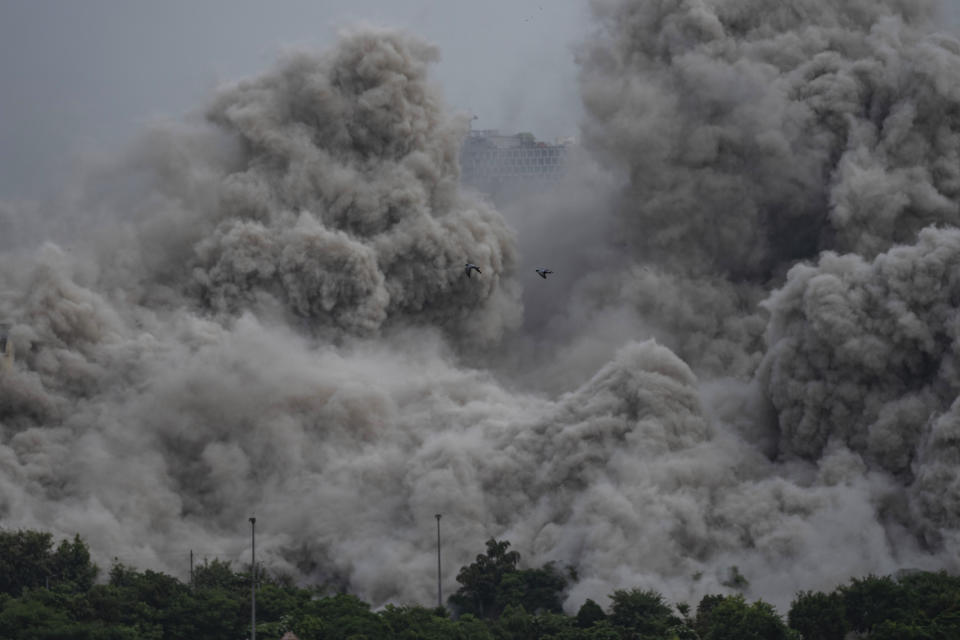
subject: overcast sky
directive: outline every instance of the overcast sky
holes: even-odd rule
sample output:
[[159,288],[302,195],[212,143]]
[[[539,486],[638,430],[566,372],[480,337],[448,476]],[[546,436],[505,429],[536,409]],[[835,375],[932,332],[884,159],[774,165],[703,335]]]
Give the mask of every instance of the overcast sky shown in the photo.
[[203,106],[216,85],[266,71],[286,48],[301,47],[322,50],[331,45],[339,28],[360,22],[409,28],[440,47],[443,56],[434,73],[450,105],[477,113],[476,127],[532,131],[541,139],[575,134],[579,106],[571,45],[585,33],[587,12],[584,0],[290,0],[263,2],[224,0],[141,2],[123,0],[0,0],[0,199],[34,196],[50,182],[62,179],[66,164],[83,152],[117,144],[151,119],[175,117]]
[[[529,130],[543,140],[576,133],[580,109],[572,47],[589,29],[587,0],[284,0],[265,2],[230,0],[166,0],[159,2],[124,0],[0,0],[0,199],[35,197],[62,180],[70,163],[87,152],[117,146],[152,119],[175,118],[203,106],[216,85],[265,71],[286,48],[305,47],[320,50],[330,46],[339,28],[360,22],[409,28],[439,46],[443,54],[434,74],[451,106],[476,113],[476,127],[512,131]],[[960,0],[950,0],[952,23],[958,23]]]

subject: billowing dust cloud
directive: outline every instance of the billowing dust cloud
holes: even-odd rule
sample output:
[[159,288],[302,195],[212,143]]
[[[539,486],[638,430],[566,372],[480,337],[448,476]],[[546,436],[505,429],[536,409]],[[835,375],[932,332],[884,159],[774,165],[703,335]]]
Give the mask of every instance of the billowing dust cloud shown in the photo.
[[[350,589],[373,602],[433,602],[436,512],[442,515],[445,590],[491,535],[508,539],[531,565],[550,561],[577,569],[568,607],[624,587],[656,588],[678,602],[725,590],[734,565],[749,580],[748,595],[784,604],[800,589],[829,589],[853,576],[908,567],[957,569],[960,345],[960,41],[932,30],[936,6],[914,2],[617,1],[596,0],[594,33],[578,50],[584,107],[582,167],[555,191],[497,210],[483,198],[460,189],[457,157],[468,120],[450,112],[427,76],[438,51],[408,34],[368,29],[349,32],[327,53],[290,55],[269,73],[219,91],[202,121],[157,127],[112,166],[92,170],[84,188],[47,205],[3,205],[0,281],[0,305],[17,361],[0,376],[0,524],[84,535],[102,562],[118,559],[186,576],[188,553],[243,562],[248,552],[247,516],[257,515],[258,551],[272,568]],[[529,268],[546,258],[556,273],[543,282]],[[469,260],[483,271],[467,279],[462,267]],[[69,228],[69,241],[42,231]]]

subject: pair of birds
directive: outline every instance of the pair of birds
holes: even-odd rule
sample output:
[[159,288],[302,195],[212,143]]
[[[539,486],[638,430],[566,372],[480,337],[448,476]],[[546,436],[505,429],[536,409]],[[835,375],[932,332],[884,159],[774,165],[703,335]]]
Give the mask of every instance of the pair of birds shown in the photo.
[[[468,262],[465,266],[465,272],[468,278],[471,277],[471,272],[475,270],[478,274],[482,273],[480,269],[474,264]],[[536,272],[541,278],[546,279],[548,274],[554,273],[553,271],[547,268],[539,267],[535,269]]]

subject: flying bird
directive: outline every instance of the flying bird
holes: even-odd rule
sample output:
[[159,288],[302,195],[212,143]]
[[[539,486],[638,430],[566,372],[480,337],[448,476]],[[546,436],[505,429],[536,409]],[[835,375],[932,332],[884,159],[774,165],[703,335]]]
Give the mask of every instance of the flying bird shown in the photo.
[[468,262],[465,266],[465,271],[467,278],[471,277],[471,271],[475,270],[478,274],[482,273],[478,266]]
[[555,272],[547,268],[536,268],[535,270],[540,277],[544,279],[548,278],[547,277],[547,274],[551,274]]

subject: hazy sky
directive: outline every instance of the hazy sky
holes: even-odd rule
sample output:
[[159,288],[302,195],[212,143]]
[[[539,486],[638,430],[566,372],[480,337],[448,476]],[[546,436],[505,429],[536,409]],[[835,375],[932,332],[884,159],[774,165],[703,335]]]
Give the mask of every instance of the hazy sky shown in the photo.
[[450,105],[478,114],[477,127],[532,131],[541,139],[575,134],[579,109],[571,44],[581,38],[588,26],[585,0],[494,0],[481,3],[463,0],[284,0],[272,3],[228,0],[137,2],[122,0],[43,0],[0,0],[0,181],[0,199],[34,196],[62,178],[71,157],[122,141],[149,119],[175,117],[204,106],[214,86],[268,70],[282,51],[292,47],[329,48],[340,28],[361,22],[407,28],[441,47],[442,57],[434,72]]
[[[362,22],[408,28],[441,47],[442,57],[434,72],[450,105],[478,114],[477,127],[532,131],[543,140],[576,133],[580,109],[572,47],[589,29],[587,0],[341,0],[282,0],[268,3],[245,0],[169,0],[162,2],[131,2],[124,0],[0,0],[0,200],[36,196],[63,180],[70,162],[82,154],[116,145],[152,119],[176,117],[203,107],[217,85],[268,70],[283,50],[293,47],[328,49],[341,27]],[[960,25],[960,0],[947,0],[950,23]]]

